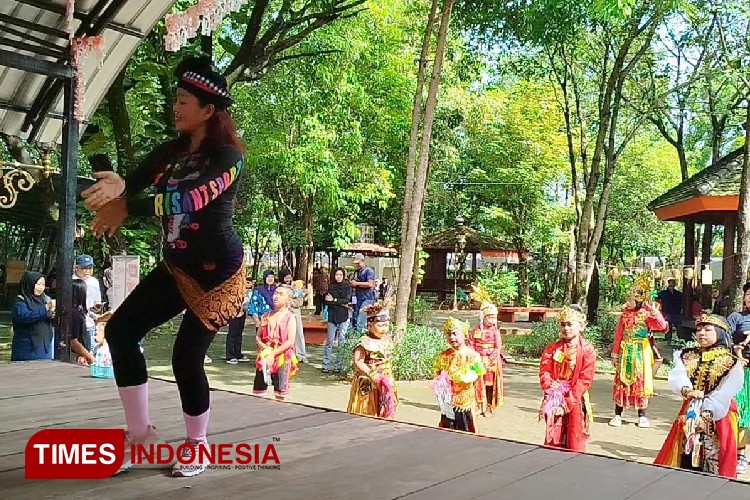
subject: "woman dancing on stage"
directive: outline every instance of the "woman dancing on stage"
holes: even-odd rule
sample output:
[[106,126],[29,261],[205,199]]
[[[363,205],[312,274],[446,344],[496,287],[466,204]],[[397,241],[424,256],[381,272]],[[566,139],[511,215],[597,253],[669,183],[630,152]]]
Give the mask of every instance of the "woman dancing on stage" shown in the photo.
[[[157,147],[125,181],[113,172],[96,173],[97,183],[82,194],[88,208],[97,212],[91,226],[95,236],[110,235],[130,216],[155,216],[161,219],[164,235],[164,260],[148,274],[118,308],[107,325],[105,333],[111,352],[116,381],[124,409],[127,427],[126,435],[128,442],[152,442],[157,439],[149,415],[146,363],[138,343],[149,331],[185,311],[173,348],[172,365],[181,400],[188,444],[196,448],[205,444],[210,407],[209,388],[203,365],[204,358],[217,330],[236,317],[242,307],[245,288],[245,269],[242,244],[232,223],[234,203],[244,162],[244,147],[237,136],[235,124],[227,110],[232,103],[225,79],[212,68],[208,58],[188,58],[177,66],[176,75],[178,80],[174,116],[178,137]],[[206,470],[195,452],[193,463],[174,465],[173,476],[194,476]],[[156,195],[137,196],[152,185]],[[127,451],[122,470],[132,465]]]

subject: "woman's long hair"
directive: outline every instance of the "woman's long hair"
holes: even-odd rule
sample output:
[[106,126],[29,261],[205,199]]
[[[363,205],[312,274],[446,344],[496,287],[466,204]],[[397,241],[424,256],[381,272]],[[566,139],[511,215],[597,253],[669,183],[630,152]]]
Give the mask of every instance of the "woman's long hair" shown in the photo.
[[[227,109],[216,110],[206,123],[206,135],[199,149],[210,156],[224,146],[232,146],[238,149],[243,156],[246,154],[246,147],[237,134],[237,127]],[[187,151],[190,144],[190,135],[181,134],[176,138],[163,144],[158,157],[162,169],[166,168],[169,163],[173,161],[174,157]],[[209,104],[198,98],[200,105],[205,107]]]
[[[247,149],[238,136],[236,124],[227,109],[217,109],[211,117],[206,122],[206,135],[201,145],[201,150],[209,154],[213,153],[222,147],[227,146],[233,146],[237,148],[244,157]],[[172,142],[173,146],[179,151],[184,151],[190,146],[190,138],[187,134],[182,134]],[[196,96],[201,106],[204,107],[210,104]]]
[[215,151],[224,146],[235,146],[244,156],[246,152],[246,148],[244,144],[238,137],[237,126],[227,109],[216,110],[206,123],[206,136],[203,142],[202,147],[209,151]]
[[86,292],[87,289],[86,284],[83,280],[79,279],[74,279],[72,282],[72,303],[74,308],[81,308],[85,310],[86,308],[87,293]]

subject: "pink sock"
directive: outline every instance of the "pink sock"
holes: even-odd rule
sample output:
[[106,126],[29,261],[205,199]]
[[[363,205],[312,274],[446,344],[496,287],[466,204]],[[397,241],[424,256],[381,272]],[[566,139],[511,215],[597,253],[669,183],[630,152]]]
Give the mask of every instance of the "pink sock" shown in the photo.
[[147,428],[150,424],[148,397],[148,385],[145,383],[136,386],[120,387],[118,389],[124,409],[127,428],[128,431],[133,437],[138,438],[146,435]]
[[207,428],[209,420],[210,408],[202,414],[197,416],[190,416],[183,412],[183,415],[186,428],[186,434],[188,439],[194,440],[207,443]]

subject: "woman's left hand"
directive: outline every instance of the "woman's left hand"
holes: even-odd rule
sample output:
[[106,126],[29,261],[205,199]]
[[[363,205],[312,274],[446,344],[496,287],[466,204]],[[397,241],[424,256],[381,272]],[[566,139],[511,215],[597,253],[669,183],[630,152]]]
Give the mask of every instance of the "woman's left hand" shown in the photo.
[[106,234],[111,237],[122,224],[128,215],[125,200],[117,198],[111,201],[102,207],[97,213],[91,224],[91,228],[93,233],[96,238],[100,238]]
[[114,199],[122,195],[126,187],[125,182],[119,175],[111,171],[95,172],[92,176],[99,180],[93,185],[82,192],[81,195],[88,210],[99,210]]

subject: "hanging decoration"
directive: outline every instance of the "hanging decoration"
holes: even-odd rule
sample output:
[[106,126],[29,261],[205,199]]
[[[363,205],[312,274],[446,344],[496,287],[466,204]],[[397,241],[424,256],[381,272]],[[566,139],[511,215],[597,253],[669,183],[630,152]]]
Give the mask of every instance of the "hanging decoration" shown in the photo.
[[66,0],[64,15],[64,30],[68,33],[69,37],[72,41],[73,35],[73,25],[75,10],[75,0]]
[[104,37],[100,35],[92,36],[85,35],[80,37],[75,37],[74,23],[75,5],[75,0],[66,0],[64,15],[64,29],[67,31],[70,42],[71,58],[71,65],[76,79],[76,83],[74,105],[74,119],[80,123],[84,121],[83,105],[85,100],[85,91],[86,87],[83,69],[83,64],[85,59],[91,52],[95,53],[100,66],[102,65],[104,57]]
[[246,4],[249,0],[198,0],[198,3],[182,12],[167,15],[165,21],[167,32],[164,38],[165,50],[175,52],[187,44],[189,40],[197,36],[199,27],[201,35],[210,35],[222,22],[230,12],[238,12],[242,6]]
[[84,36],[75,38],[71,41],[72,63],[76,79],[76,84],[74,104],[74,119],[80,123],[85,120],[83,109],[86,87],[83,69],[83,63],[86,57],[93,52],[96,56],[100,66],[103,62],[104,54],[104,37],[100,35],[95,36]]

